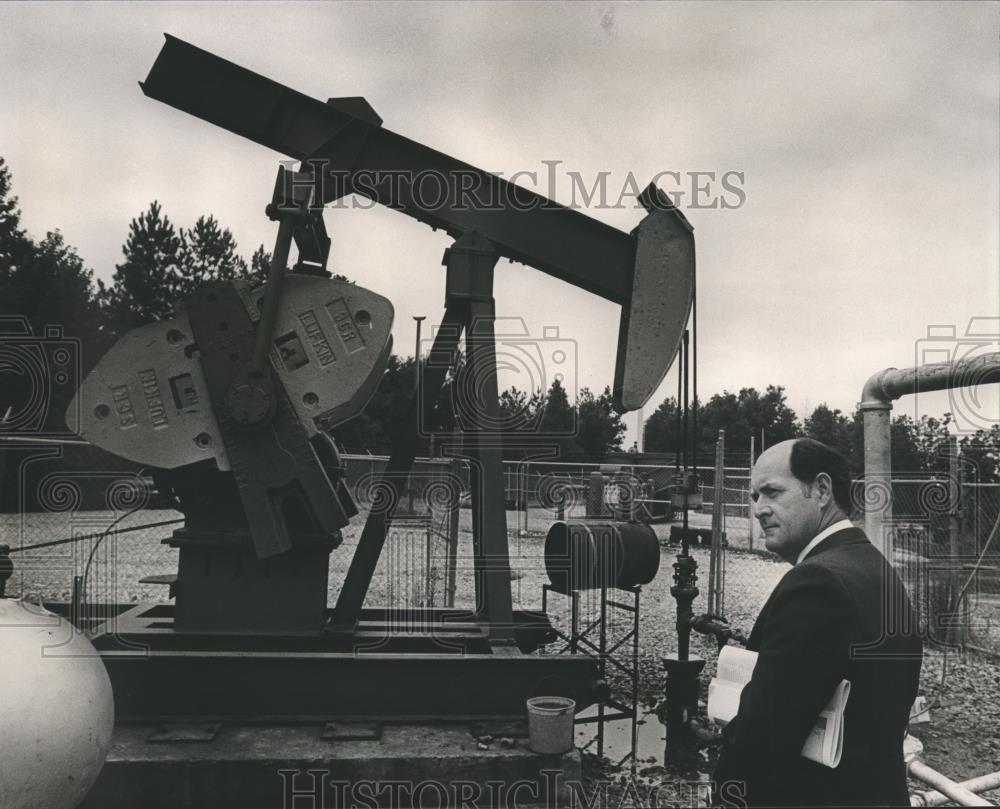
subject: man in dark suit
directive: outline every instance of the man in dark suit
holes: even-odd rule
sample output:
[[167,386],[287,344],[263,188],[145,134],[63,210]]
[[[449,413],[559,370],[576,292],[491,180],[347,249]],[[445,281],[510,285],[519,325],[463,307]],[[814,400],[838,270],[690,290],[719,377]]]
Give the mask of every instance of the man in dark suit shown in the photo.
[[[910,710],[917,693],[923,651],[910,602],[895,570],[850,520],[849,474],[845,460],[835,451],[814,439],[798,439],[777,444],[761,455],[750,477],[756,517],[764,530],[766,547],[794,565],[778,584],[761,611],[746,646],[760,654],[752,677],[741,696],[738,714],[723,730],[723,745],[714,776],[716,803],[722,806],[909,806],[902,747]],[[802,746],[838,683],[845,678],[852,684],[846,707],[842,761],[837,768],[828,768],[801,757]]]

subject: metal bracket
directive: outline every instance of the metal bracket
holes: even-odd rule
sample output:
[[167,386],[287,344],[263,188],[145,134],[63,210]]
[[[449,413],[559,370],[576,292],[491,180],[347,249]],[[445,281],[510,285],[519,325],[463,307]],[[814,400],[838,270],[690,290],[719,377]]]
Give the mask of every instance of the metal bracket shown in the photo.
[[[204,285],[188,299],[187,306],[193,332],[200,349],[204,373],[228,458],[235,474],[240,495],[259,559],[290,550],[295,541],[286,522],[281,502],[289,495],[308,502],[323,534],[332,539],[349,520],[319,459],[289,401],[283,386],[271,383],[275,398],[273,421],[264,428],[252,431],[238,429],[225,402],[231,395],[231,381],[238,372],[231,358],[245,356],[255,336],[253,325],[239,296],[231,284]],[[273,371],[268,361],[263,372],[270,377]]]

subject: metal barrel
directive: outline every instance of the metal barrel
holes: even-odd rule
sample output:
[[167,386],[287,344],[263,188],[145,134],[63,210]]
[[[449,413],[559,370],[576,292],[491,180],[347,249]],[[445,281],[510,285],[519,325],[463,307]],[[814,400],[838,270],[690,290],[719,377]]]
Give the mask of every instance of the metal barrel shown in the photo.
[[567,593],[573,590],[599,589],[603,586],[624,589],[651,582],[658,571],[660,558],[659,542],[650,525],[634,522],[592,521],[588,522],[555,522],[547,533],[544,552],[546,569],[552,588],[558,592]]

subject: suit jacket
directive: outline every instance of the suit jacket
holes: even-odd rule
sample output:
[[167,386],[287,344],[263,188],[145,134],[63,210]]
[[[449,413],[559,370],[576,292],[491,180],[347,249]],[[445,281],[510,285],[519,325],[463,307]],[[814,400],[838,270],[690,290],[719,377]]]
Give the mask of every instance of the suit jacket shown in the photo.
[[[715,773],[716,803],[725,806],[909,806],[902,747],[911,707],[917,692],[923,650],[912,607],[899,576],[861,531],[852,527],[827,537],[783,577],[765,604],[748,639],[747,648],[760,653],[752,678],[742,692],[738,714],[723,732],[723,746]],[[839,767],[830,769],[800,756],[802,745],[840,680],[847,678],[852,684],[846,707],[843,752]]]

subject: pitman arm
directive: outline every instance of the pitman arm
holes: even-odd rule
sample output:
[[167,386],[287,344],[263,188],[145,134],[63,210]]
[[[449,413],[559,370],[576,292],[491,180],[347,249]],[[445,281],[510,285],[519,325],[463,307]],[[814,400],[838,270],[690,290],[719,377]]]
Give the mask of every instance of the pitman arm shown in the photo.
[[[622,306],[614,386],[616,404],[624,411],[643,406],[662,381],[678,350],[691,304],[694,280],[694,241],[692,228],[682,214],[652,187],[642,196],[648,214],[630,235],[472,166],[381,127],[381,121],[363,99],[332,99],[325,104],[169,35],[142,89],[147,95],[298,160],[306,161],[324,173],[323,198],[327,202],[349,193],[360,194],[456,236],[473,229],[485,236],[502,256],[527,264]],[[423,199],[416,182],[434,175],[434,199]]]

